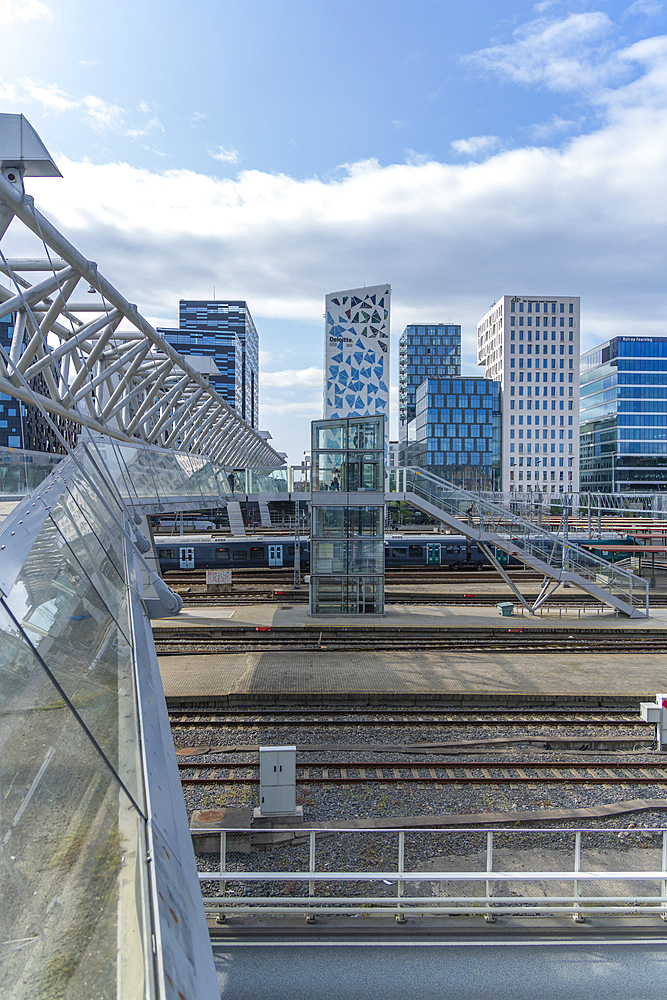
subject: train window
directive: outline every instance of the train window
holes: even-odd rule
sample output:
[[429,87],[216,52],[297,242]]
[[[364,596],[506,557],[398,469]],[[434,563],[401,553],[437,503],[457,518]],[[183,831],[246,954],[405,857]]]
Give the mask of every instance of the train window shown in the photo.
[[287,554],[292,556],[294,555],[295,547],[294,545],[288,545],[287,550]]
[[421,558],[423,555],[423,547],[420,545],[409,545],[409,558]]
[[258,547],[251,547],[250,552],[250,560],[264,560],[264,551],[263,547],[256,546]]
[[461,545],[447,545],[445,548],[445,552],[449,554],[455,554],[459,552]]
[[407,548],[391,548],[391,558],[407,558]]
[[229,561],[230,557],[230,552],[229,548],[216,548],[215,553],[215,557],[216,561]]
[[232,554],[233,561],[247,561],[248,556],[246,550],[234,550]]
[[174,559],[174,549],[159,549],[159,557],[163,558]]

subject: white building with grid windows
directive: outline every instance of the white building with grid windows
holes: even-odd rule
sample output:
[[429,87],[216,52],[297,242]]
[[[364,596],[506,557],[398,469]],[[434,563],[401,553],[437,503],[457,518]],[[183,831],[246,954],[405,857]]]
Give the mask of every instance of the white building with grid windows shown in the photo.
[[501,490],[506,491],[538,491],[557,494],[579,490],[579,398],[580,298],[573,296],[515,296],[505,295],[494,303],[477,326],[478,364],[486,367],[486,377],[501,383],[502,423]]

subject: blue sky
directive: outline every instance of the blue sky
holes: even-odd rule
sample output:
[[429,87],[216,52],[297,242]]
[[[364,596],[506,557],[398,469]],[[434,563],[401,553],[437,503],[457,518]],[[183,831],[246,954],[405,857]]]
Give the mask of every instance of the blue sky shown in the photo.
[[667,191],[667,5],[659,0],[569,2],[352,2],[340,0],[159,3],[148,0],[91,6],[63,0],[0,0],[0,111],[25,113],[64,172],[64,180],[33,180],[29,185],[39,207],[154,323],[175,324],[179,297],[247,298],[259,329],[262,351],[260,422],[295,461],[307,446],[309,420],[320,416],[324,293],[335,289],[385,281],[393,283],[393,364],[398,336],[407,322],[450,320],[463,323],[465,369],[473,372],[475,323],[500,293],[577,294],[582,297],[582,339],[585,347],[617,334],[664,334]]

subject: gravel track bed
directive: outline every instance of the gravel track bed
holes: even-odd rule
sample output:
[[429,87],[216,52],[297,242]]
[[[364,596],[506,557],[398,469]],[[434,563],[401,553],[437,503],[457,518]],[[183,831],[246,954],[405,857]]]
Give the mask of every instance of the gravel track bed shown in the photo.
[[[311,823],[392,816],[399,827],[401,817],[435,814],[489,813],[584,807],[624,800],[667,796],[667,789],[643,785],[571,785],[564,784],[448,785],[410,783],[394,786],[377,781],[355,786],[297,784],[297,802],[304,807],[304,820]],[[650,747],[645,726],[628,724],[611,726],[575,724],[547,732],[545,725],[470,726],[455,724],[397,728],[355,725],[352,720],[306,729],[263,726],[243,728],[243,742],[265,745],[313,744],[313,752],[302,751],[324,763],[356,759],[360,752],[316,751],[316,745],[338,741],[363,747],[371,742],[388,744],[466,740],[524,736],[543,738],[573,735],[601,738],[608,736],[636,736],[638,747]],[[396,868],[397,835],[355,833],[318,838],[316,861],[317,869],[379,871]],[[484,754],[485,760],[548,766],[549,760],[598,763],[624,760],[634,764],[656,761],[656,752],[611,752],[537,751],[533,748],[518,746]],[[309,851],[307,842],[254,848],[251,855],[228,853],[227,870],[307,871]],[[258,787],[240,784],[236,786],[187,786],[183,791],[189,816],[194,810],[257,805]],[[551,828],[617,828],[634,824],[639,829],[667,826],[667,810],[622,817],[541,824]],[[438,836],[417,831],[406,834],[406,870],[420,870],[441,853]],[[220,724],[205,732],[183,728],[175,734],[177,748],[238,742],[238,729]],[[308,895],[307,882],[232,883],[226,893],[237,898],[244,895]],[[329,895],[392,895],[396,889],[381,882],[368,884],[361,882],[318,884],[317,897]],[[448,834],[447,854],[465,856],[484,850],[483,834]],[[585,840],[588,847],[624,849],[636,844],[637,837],[619,838],[617,834],[590,834]],[[497,848],[535,846],[534,836],[497,834]],[[565,834],[544,835],[541,846],[572,848],[572,837]],[[220,868],[217,854],[198,853],[196,861],[201,872]],[[256,763],[257,754],[226,754],[219,757],[242,765]],[[400,763],[405,754],[367,754],[369,760]],[[445,753],[418,755],[426,763],[447,760]],[[217,882],[202,882],[203,895],[217,895]],[[190,758],[215,762],[216,755]],[[646,839],[659,837],[647,832]]]

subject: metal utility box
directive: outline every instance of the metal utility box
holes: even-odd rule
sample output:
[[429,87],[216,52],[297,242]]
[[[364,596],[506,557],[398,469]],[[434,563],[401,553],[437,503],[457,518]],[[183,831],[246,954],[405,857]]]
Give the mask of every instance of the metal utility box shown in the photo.
[[663,752],[667,751],[667,694],[657,694],[655,703],[640,703],[640,708],[641,716],[643,720],[656,726],[656,737],[659,751]]
[[500,614],[507,617],[512,616],[514,608],[513,604],[509,602],[497,603],[497,608]]
[[258,816],[296,815],[296,746],[259,748],[260,773],[260,807],[256,812]]

